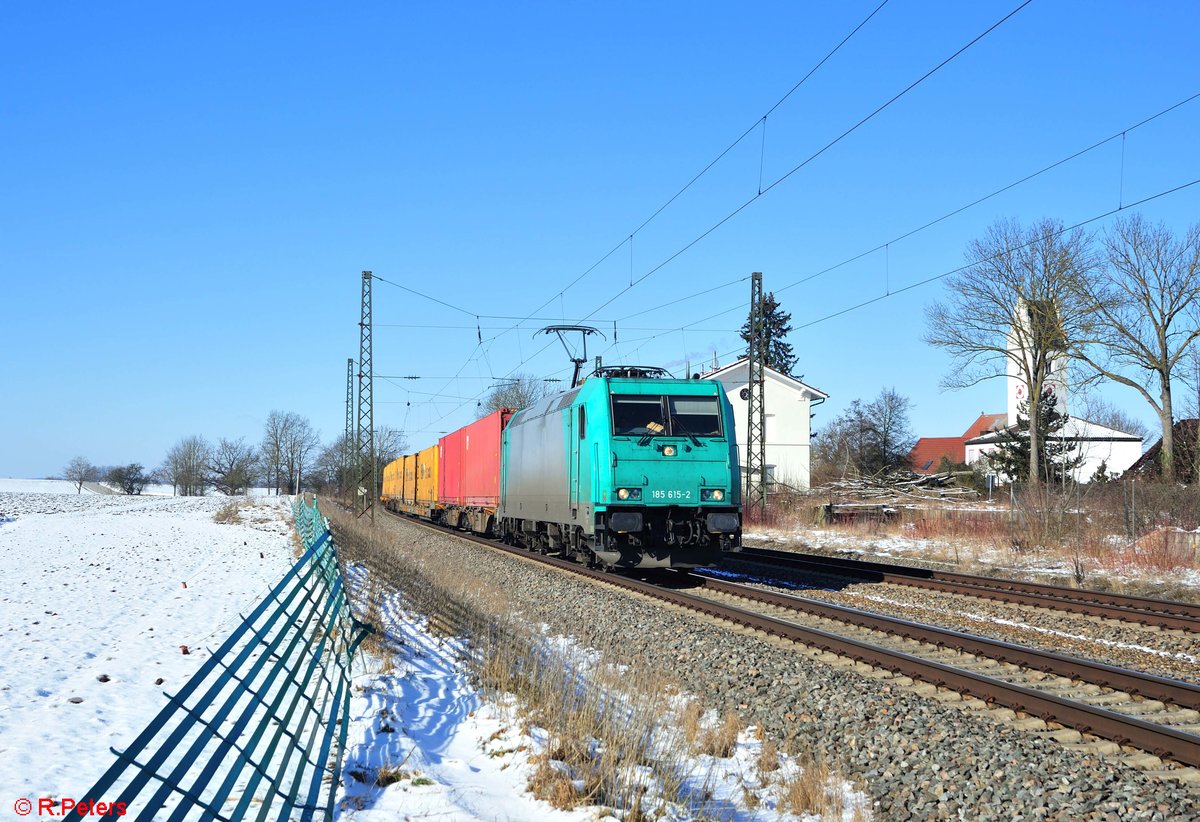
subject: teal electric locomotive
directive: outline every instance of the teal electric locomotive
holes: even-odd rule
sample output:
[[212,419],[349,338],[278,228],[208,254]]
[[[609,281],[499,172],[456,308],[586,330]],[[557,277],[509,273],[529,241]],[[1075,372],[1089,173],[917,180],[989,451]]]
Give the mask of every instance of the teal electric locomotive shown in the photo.
[[643,377],[647,369],[602,369],[580,385],[516,413],[503,432],[500,495],[496,527],[504,541],[566,556],[601,567],[632,568],[691,567],[716,564],[724,553],[741,550],[740,474],[731,405],[718,381]]

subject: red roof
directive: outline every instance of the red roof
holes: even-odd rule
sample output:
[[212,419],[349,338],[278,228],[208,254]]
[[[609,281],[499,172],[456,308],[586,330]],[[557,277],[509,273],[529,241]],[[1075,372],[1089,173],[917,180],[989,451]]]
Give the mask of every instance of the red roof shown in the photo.
[[962,464],[965,459],[964,437],[926,437],[919,439],[910,454],[910,463],[915,473],[928,474],[937,473],[944,457],[954,464]]
[[1006,413],[998,414],[983,414],[974,422],[970,425],[961,438],[964,441],[1005,428],[1008,423]]

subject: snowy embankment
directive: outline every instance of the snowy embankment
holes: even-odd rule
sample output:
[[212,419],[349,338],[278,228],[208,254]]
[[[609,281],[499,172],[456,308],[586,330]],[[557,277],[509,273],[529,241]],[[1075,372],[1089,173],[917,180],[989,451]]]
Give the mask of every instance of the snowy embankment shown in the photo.
[[0,480],[0,798],[7,802],[26,797],[75,796],[86,790],[115,760],[108,748],[128,745],[166,703],[164,692],[174,693],[294,562],[288,499],[258,498],[240,508],[238,523],[217,523],[213,516],[232,502],[226,497],[173,498],[76,494],[72,483]]
[[[363,653],[357,661],[347,746],[337,806],[339,818],[349,820],[404,819],[619,820],[630,810],[602,808],[577,795],[578,806],[566,811],[534,796],[529,787],[539,778],[539,765],[574,778],[576,790],[582,790],[583,782],[567,763],[553,759],[551,733],[533,724],[529,713],[510,695],[489,702],[477,689],[463,662],[468,650],[461,638],[450,639],[431,631],[426,617],[405,610],[401,594],[384,595],[379,616],[385,643],[395,652],[386,659]],[[788,785],[798,784],[801,770],[792,758],[780,753],[768,754],[770,773],[764,772],[764,743],[751,728],[739,733],[728,757],[692,752],[680,762],[680,796],[663,796],[649,761],[632,764],[645,790],[644,809],[659,809],[667,820],[721,819],[736,822],[830,818],[786,812]],[[867,798],[848,783],[835,780],[816,789],[840,793],[833,818],[866,819]],[[596,660],[596,653],[560,636],[548,643],[587,669]],[[351,590],[369,588],[368,571],[360,565],[349,570]],[[666,727],[679,720],[674,714],[660,717]],[[604,747],[600,740],[583,740],[594,750]],[[718,724],[715,714],[705,717],[706,724]],[[671,700],[683,705],[686,693]],[[662,736],[678,736],[665,727]]]

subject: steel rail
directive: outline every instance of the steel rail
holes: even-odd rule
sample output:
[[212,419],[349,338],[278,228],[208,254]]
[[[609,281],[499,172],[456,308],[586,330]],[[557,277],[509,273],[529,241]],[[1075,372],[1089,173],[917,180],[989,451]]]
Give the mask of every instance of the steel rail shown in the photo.
[[1053,653],[998,640],[838,605],[816,601],[692,573],[691,578],[701,581],[707,589],[874,630],[1040,671],[1087,682],[1193,709],[1200,709],[1200,686],[1183,681],[1116,667],[1076,657]]
[[1013,581],[893,564],[828,557],[767,549],[744,548],[734,559],[767,565],[804,568],[836,576],[850,576],[872,581],[897,584],[1113,619],[1200,633],[1200,606],[1187,603],[1042,584]]
[[990,704],[997,705],[1034,716],[1191,766],[1200,768],[1200,737],[1136,718],[1056,696],[908,654],[887,649],[847,637],[624,576],[585,567],[577,563],[532,552],[461,531],[441,527],[405,516],[405,520],[527,560],[576,574],[808,646],[814,647],[860,662],[980,698]]

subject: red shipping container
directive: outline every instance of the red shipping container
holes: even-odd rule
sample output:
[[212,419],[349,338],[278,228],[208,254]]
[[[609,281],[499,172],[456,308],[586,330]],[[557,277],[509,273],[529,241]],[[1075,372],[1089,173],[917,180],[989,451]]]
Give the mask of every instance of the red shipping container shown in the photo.
[[439,439],[439,502],[446,506],[496,508],[499,503],[501,444],[502,432],[515,412],[503,408]]

